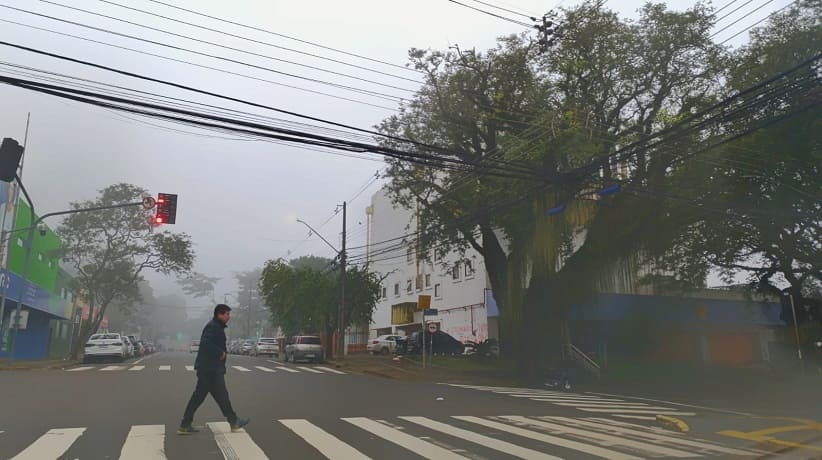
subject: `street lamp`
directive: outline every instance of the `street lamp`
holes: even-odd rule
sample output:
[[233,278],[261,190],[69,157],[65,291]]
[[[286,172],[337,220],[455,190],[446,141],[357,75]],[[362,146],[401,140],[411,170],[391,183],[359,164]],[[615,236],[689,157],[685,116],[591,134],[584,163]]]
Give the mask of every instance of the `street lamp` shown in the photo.
[[344,322],[345,298],[346,254],[346,202],[342,202],[342,238],[341,247],[340,251],[308,223],[292,215],[291,221],[302,223],[314,234],[315,234],[333,250],[339,258],[340,262],[340,297],[338,307],[338,326],[337,349],[338,358],[343,358],[345,354],[344,351]]

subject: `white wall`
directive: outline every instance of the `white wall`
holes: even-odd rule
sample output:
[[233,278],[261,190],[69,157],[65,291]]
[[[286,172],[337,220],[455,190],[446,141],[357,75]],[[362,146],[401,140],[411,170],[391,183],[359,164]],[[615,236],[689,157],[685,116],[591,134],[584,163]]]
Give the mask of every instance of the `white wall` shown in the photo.
[[[451,334],[460,340],[482,340],[487,338],[487,315],[484,305],[484,291],[487,287],[486,273],[482,257],[474,249],[469,249],[464,256],[452,253],[435,262],[424,260],[431,248],[422,248],[418,260],[416,252],[412,253],[409,262],[407,251],[414,241],[413,234],[417,229],[413,211],[394,207],[384,188],[372,196],[371,205],[371,222],[369,240],[370,268],[385,280],[381,283],[386,290],[386,297],[381,299],[374,313],[370,328],[373,336],[378,329],[391,327],[391,306],[402,302],[417,302],[418,296],[424,294],[433,296],[431,308],[442,310],[438,316],[427,317],[428,321],[439,322],[442,330]],[[475,272],[466,276],[465,261],[470,261]],[[459,278],[454,279],[450,270],[459,262]],[[418,290],[416,282],[418,274],[422,279],[422,288]],[[405,241],[396,237],[411,233]],[[409,279],[411,283],[411,293],[406,289]],[[435,295],[435,285],[439,285],[438,295]],[[395,287],[398,283],[399,292],[395,295]],[[430,282],[426,285],[426,274]],[[418,312],[416,319],[421,319]]]

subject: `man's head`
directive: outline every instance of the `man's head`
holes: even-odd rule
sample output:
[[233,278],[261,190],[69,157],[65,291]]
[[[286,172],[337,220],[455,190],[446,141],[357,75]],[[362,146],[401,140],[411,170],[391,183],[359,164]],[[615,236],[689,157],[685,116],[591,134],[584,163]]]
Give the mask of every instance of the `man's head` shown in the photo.
[[222,304],[217,304],[214,310],[214,319],[224,324],[228,323],[230,319],[230,315],[231,309],[228,305]]

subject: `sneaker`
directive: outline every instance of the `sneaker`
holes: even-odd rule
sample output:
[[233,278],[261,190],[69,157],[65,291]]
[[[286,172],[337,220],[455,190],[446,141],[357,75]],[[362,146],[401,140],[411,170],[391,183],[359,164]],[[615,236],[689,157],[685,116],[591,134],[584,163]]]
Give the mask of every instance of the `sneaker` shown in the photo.
[[198,432],[200,431],[192,426],[182,426],[178,428],[177,433],[179,435],[188,435],[193,434]]
[[250,422],[250,419],[246,418],[239,418],[232,424],[231,425],[231,431],[233,432],[237,432],[239,431]]

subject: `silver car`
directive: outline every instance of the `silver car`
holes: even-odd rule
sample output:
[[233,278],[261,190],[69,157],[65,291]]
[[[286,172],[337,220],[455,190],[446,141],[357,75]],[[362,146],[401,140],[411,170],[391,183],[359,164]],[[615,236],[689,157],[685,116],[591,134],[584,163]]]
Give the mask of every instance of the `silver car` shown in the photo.
[[311,361],[319,363],[324,361],[324,354],[320,337],[316,336],[296,336],[291,338],[286,346],[286,361],[294,362],[301,361]]
[[253,352],[253,356],[266,355],[273,356],[278,354],[278,346],[277,342],[275,338],[259,338],[256,343]]

